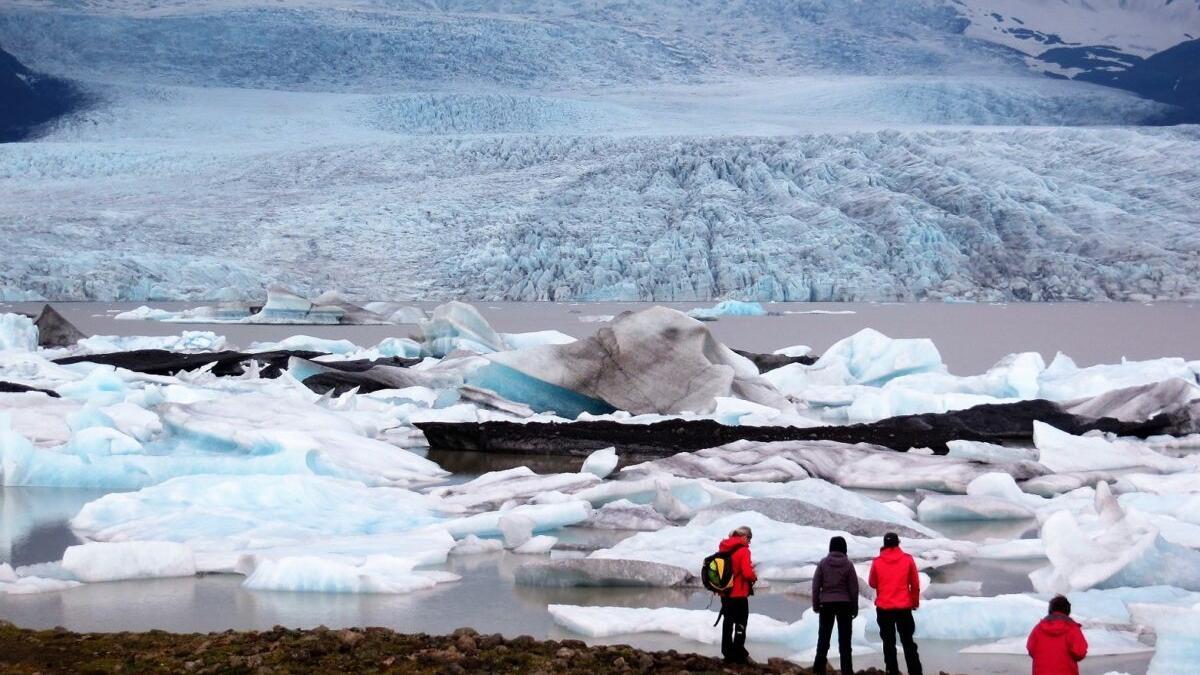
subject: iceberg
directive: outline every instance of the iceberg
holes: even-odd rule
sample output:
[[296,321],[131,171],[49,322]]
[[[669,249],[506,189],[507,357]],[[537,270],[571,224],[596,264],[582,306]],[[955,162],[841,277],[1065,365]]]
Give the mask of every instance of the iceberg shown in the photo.
[[655,531],[671,525],[671,521],[652,506],[644,504],[636,504],[624,498],[606,503],[594,511],[592,517],[583,525],[599,529],[612,529],[646,531]]
[[575,558],[523,564],[515,572],[515,582],[519,585],[549,587],[608,587],[613,586],[636,587],[671,587],[685,585],[694,580],[690,570],[675,566],[642,561],[587,558]]
[[[785,410],[793,408],[767,381],[762,379],[753,363],[716,341],[703,324],[672,309],[657,307],[623,315],[598,330],[595,336],[569,344],[541,346],[489,355],[490,362],[519,373],[544,386],[537,393],[551,396],[564,390],[580,397],[561,401],[534,400],[528,394],[534,383],[510,382],[513,377],[495,376],[488,383],[471,382],[541,410],[551,409],[565,417],[576,411],[605,413],[617,409],[635,414],[676,414],[686,411],[704,413],[714,410],[717,397],[733,397]],[[596,401],[602,401],[609,409],[594,410]]]
[[1148,468],[1165,473],[1185,471],[1196,468],[1184,460],[1165,456],[1155,451],[1142,442],[1119,439],[1112,439],[1095,435],[1075,436],[1041,422],[1034,422],[1034,443],[1039,453],[1039,463],[1055,472],[1060,473],[1119,469]]
[[75,534],[96,541],[168,541],[186,544],[196,551],[258,549],[329,537],[400,533],[440,521],[437,500],[401,488],[385,487],[368,488],[360,483],[322,476],[300,475],[280,476],[258,475],[232,476],[197,475],[175,478],[135,492],[109,494],[87,504],[69,521]]
[[5,313],[0,315],[0,351],[9,350],[35,351],[38,346],[38,331],[32,319],[21,314]]
[[455,301],[435,307],[430,319],[419,321],[419,326],[423,336],[422,349],[424,354],[440,358],[456,351],[468,351],[480,354],[488,354],[506,349],[506,345],[501,337],[472,305]]
[[1033,510],[1025,506],[1001,498],[981,496],[925,494],[921,496],[916,510],[919,519],[923,522],[987,520],[1016,520],[1033,518],[1035,514]]
[[317,324],[339,324],[346,313],[344,309],[335,305],[319,305],[281,286],[270,286],[268,290],[267,300],[259,312],[246,318],[246,323],[294,323]]
[[468,482],[433,488],[428,493],[439,498],[442,503],[467,509],[496,508],[507,502],[520,502],[527,501],[539,494],[554,491],[575,492],[599,483],[600,479],[590,473],[567,473],[539,475],[524,465],[510,469],[486,473]]
[[1189,607],[1170,607],[1154,604],[1131,604],[1130,609],[1137,624],[1152,628],[1155,634],[1155,651],[1148,668],[1147,675],[1186,675],[1194,671],[1200,655],[1200,603]]
[[[841,530],[778,522],[763,514],[747,511],[728,515],[703,523],[694,522],[682,527],[672,527],[653,532],[641,532],[623,540],[611,547],[593,552],[587,557],[600,559],[638,560],[666,564],[689,569],[713,551],[716,545],[735,528],[744,525],[754,529],[753,556],[763,578],[790,579],[785,571],[802,564],[818,562],[827,554],[830,536],[843,536],[848,542],[848,555],[854,560],[869,560],[878,553],[880,538],[857,536]],[[919,566],[941,565],[974,551],[974,545],[943,539],[905,538],[905,549],[915,557]]]
[[703,321],[715,321],[721,317],[732,316],[765,316],[767,312],[760,303],[734,300],[724,300],[709,308],[696,308],[688,311],[687,316]]
[[615,448],[610,447],[593,452],[586,458],[581,468],[581,472],[589,473],[601,479],[605,478],[616,469],[618,462],[618,457]]
[[1101,481],[1095,489],[1094,514],[1081,514],[1080,519],[1069,510],[1060,510],[1050,515],[1041,526],[1041,535],[1050,565],[1029,574],[1035,588],[1043,593],[1063,593],[1088,589],[1148,586],[1166,584],[1187,590],[1200,591],[1200,551],[1167,541],[1149,519],[1135,511],[1126,512],[1113,496],[1107,483]]
[[7,595],[28,595],[61,591],[82,585],[79,581],[48,578],[30,575],[20,575],[7,563],[0,563],[0,596]]
[[185,545],[173,542],[153,541],[111,543],[103,542],[90,542],[67,548],[63,555],[62,568],[80,581],[88,583],[136,579],[193,576],[197,572],[195,559],[192,549]]
[[347,562],[320,556],[297,556],[257,561],[242,585],[250,590],[335,593],[377,593],[398,594],[433,588],[436,584],[460,580],[459,576],[451,573],[432,571],[414,571],[415,562],[409,558],[387,555],[368,556],[362,563]]

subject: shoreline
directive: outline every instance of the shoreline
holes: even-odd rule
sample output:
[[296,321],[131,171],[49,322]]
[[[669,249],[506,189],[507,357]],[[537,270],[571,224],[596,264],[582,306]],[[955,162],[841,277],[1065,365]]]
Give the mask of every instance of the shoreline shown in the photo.
[[[36,673],[302,673],[319,672],[490,673],[576,673],[594,675],[613,673],[764,673],[796,675],[811,673],[811,669],[777,658],[745,666],[728,666],[719,659],[675,650],[650,652],[623,645],[588,645],[580,640],[537,640],[526,635],[507,639],[498,634],[484,635],[463,627],[448,635],[408,634],[376,627],[333,630],[322,626],[312,629],[289,629],[278,626],[268,631],[227,631],[216,633],[171,633],[163,631],[104,633],[76,633],[65,629],[31,630],[0,619],[0,672],[24,675]],[[881,673],[875,668],[856,671],[864,675]]]

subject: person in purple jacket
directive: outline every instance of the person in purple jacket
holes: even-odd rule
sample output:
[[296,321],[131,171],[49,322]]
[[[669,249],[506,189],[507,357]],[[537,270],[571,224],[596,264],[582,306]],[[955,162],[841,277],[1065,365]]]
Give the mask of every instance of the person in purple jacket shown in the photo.
[[852,623],[858,612],[859,585],[856,569],[847,556],[847,543],[843,537],[835,536],[830,539],[829,553],[818,565],[812,584],[812,607],[819,615],[819,633],[813,672],[823,675],[826,671],[832,631],[836,620],[838,630],[838,642],[842,674],[854,674],[852,662]]

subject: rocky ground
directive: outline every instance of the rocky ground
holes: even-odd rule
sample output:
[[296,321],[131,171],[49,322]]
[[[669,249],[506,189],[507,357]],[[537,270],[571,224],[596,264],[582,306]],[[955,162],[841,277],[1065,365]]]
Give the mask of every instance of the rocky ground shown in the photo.
[[0,672],[27,675],[35,673],[311,673],[353,672],[454,673],[586,673],[590,675],[613,673],[811,673],[779,658],[751,666],[727,667],[718,659],[676,651],[646,652],[625,645],[589,646],[578,640],[539,641],[527,636],[506,639],[499,635],[481,635],[470,629],[460,629],[449,635],[402,634],[384,628],[291,630],[280,627],[264,632],[232,632],[201,634],[175,634],[166,632],[81,634],[59,629],[40,631],[26,630],[0,620]]

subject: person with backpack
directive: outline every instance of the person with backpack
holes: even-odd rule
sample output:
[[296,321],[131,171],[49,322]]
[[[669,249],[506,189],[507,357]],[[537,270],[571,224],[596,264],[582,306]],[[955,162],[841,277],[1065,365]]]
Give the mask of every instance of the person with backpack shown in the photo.
[[1066,597],[1059,595],[1051,599],[1049,603],[1048,615],[1033,628],[1027,640],[1027,651],[1032,659],[1032,675],[1079,675],[1078,663],[1087,657],[1088,644],[1079,624],[1070,618],[1071,604]]
[[753,585],[757,580],[750,554],[751,527],[741,526],[732,531],[729,536],[720,543],[718,552],[706,558],[703,564],[701,578],[705,587],[720,596],[721,608],[718,621],[723,618],[721,650],[726,663],[748,663],[749,655],[745,647],[746,629],[749,613],[748,597],[753,594]]
[[884,537],[880,554],[872,563],[869,574],[868,584],[877,591],[875,604],[887,675],[899,675],[896,650],[896,637],[898,632],[903,647],[908,675],[924,675],[914,637],[915,629],[913,611],[919,607],[920,597],[920,582],[915,562],[912,556],[901,550],[899,536],[893,532],[887,532]]
[[858,612],[859,585],[857,573],[853,564],[847,556],[847,543],[843,536],[833,536],[829,543],[829,554],[818,564],[812,583],[812,607],[819,616],[819,632],[813,671],[821,675],[826,673],[828,652],[835,620],[837,625],[841,671],[842,675],[854,673],[852,662],[852,623]]

